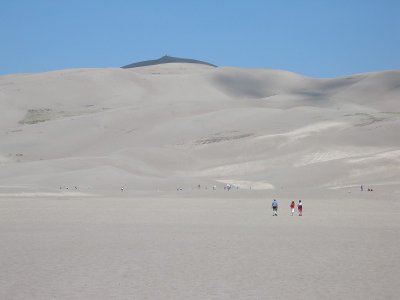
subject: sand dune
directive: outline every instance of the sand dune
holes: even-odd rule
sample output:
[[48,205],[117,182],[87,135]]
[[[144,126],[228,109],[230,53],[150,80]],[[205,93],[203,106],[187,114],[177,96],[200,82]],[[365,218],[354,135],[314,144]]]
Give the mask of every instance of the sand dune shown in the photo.
[[[78,69],[35,74],[0,76],[0,299],[376,299],[397,299],[400,291],[397,282],[399,273],[400,183],[400,71],[391,71],[356,75],[331,79],[314,79],[284,71],[210,67],[206,65],[170,63],[130,69]],[[304,217],[289,216],[289,202],[304,199]],[[271,217],[270,206],[271,198],[277,198],[281,204],[278,217]],[[232,185],[232,191],[222,189],[228,183]]]
[[[233,180],[267,182],[273,186],[296,185],[299,174],[307,174],[301,185],[307,188],[325,188],[331,182],[340,182],[344,185],[372,183],[387,172],[384,168],[363,174],[370,164],[379,163],[374,158],[379,152],[396,151],[400,145],[398,133],[400,124],[399,99],[400,72],[396,71],[363,74],[333,79],[314,79],[283,71],[228,68],[215,68],[205,65],[172,63],[131,69],[88,69],[66,70],[36,74],[19,74],[0,77],[1,116],[0,181],[2,186],[28,184],[33,190],[56,189],[61,185],[82,185],[104,190],[114,189],[119,185],[141,190],[172,189],[182,185],[182,176],[190,187],[205,181],[208,185],[218,184],[227,176]],[[396,156],[385,157],[388,169],[392,163],[398,163]],[[391,181],[400,174],[391,169],[387,180]],[[357,154],[372,148],[376,150],[357,159]],[[315,168],[324,169],[324,180],[315,172]],[[226,170],[222,173],[211,171],[222,167]],[[234,165],[247,167],[239,171]],[[104,174],[98,174],[99,170],[109,170]],[[335,165],[326,165],[333,160]],[[350,175],[359,172],[357,177]]]

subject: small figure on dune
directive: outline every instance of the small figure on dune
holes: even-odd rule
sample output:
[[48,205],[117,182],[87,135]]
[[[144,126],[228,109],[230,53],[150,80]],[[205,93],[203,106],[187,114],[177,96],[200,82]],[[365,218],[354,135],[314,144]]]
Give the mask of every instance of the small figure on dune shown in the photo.
[[293,216],[295,211],[295,203],[293,200],[290,205],[291,212],[291,216]]
[[272,204],[273,216],[277,216],[278,207],[278,203],[276,199],[275,198],[272,202]]
[[360,190],[363,191],[363,185],[361,185]]
[[121,186],[121,192],[125,191],[124,190],[123,186],[122,188]]
[[299,200],[298,205],[297,204],[299,216],[303,216],[302,215],[303,206],[301,205],[303,205],[301,200]]

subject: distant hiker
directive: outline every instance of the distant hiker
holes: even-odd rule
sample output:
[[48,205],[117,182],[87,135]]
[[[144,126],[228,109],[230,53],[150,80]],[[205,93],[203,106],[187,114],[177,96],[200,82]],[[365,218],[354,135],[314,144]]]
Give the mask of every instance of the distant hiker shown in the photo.
[[214,184],[213,189],[214,190],[216,190],[216,186]]
[[277,216],[278,207],[278,203],[276,199],[275,198],[272,202],[272,204],[273,216]]
[[125,191],[124,190],[123,186],[122,188],[121,186],[121,192]]
[[297,204],[299,216],[303,216],[302,215],[303,206],[301,205],[303,205],[301,200],[299,200],[298,205]]
[[198,189],[200,190],[201,189],[201,185],[199,183],[198,185]]
[[362,192],[363,190],[363,186],[362,184],[360,188],[361,190]]
[[231,185],[228,183],[226,186],[227,190],[229,191],[231,189]]
[[295,211],[295,203],[293,200],[290,205],[291,211],[291,216],[293,216]]

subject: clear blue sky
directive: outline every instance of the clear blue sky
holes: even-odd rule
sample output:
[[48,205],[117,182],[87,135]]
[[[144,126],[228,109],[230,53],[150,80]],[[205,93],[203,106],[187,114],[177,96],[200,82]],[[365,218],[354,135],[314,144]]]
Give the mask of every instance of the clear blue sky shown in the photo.
[[203,60],[221,66],[282,69],[317,77],[333,77],[357,73],[400,68],[400,0],[278,0],[274,1],[260,0],[168,0],[108,0],[0,0],[0,74],[44,71],[69,68],[104,67],[117,67],[137,61],[158,58],[165,54],[173,56]]

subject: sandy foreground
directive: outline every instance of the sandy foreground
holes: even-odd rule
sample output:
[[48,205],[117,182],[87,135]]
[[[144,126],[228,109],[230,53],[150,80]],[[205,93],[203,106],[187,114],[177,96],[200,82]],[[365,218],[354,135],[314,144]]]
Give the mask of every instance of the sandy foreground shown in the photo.
[[255,192],[184,191],[161,194],[134,195],[128,192],[111,197],[0,197],[0,299],[398,299],[400,295],[398,280],[400,273],[400,203],[394,199],[365,192],[344,193],[335,197],[304,199],[304,217],[289,216],[289,198],[278,198],[281,205],[278,217],[272,217],[269,198]]

